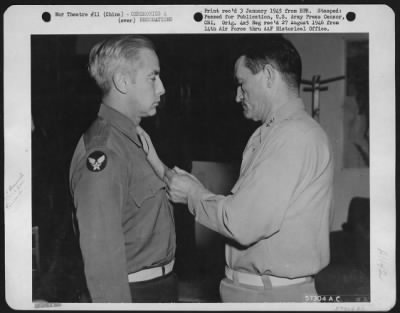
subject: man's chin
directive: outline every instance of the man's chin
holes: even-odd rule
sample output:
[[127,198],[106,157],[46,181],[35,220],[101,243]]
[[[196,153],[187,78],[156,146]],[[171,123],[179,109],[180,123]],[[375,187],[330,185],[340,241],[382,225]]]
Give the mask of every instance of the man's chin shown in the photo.
[[261,120],[252,115],[247,111],[248,112],[243,112],[244,117],[249,120],[250,120],[257,122]]
[[243,114],[246,119],[252,119],[250,112],[246,109],[244,109],[243,112]]
[[148,116],[152,116],[156,115],[157,111],[156,108],[151,109],[148,113]]

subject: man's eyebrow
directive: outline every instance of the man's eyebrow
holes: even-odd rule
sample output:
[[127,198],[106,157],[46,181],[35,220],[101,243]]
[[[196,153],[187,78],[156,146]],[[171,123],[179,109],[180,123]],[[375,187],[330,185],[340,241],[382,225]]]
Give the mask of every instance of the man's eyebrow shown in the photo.
[[154,70],[150,72],[149,75],[149,76],[154,75],[159,75],[160,74],[160,70]]

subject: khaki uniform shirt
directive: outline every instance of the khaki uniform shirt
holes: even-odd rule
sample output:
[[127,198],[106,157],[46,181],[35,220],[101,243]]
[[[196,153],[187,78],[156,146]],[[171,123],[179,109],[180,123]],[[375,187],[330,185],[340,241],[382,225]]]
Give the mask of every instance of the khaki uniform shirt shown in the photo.
[[172,206],[166,197],[165,184],[155,173],[148,162],[136,133],[136,127],[131,120],[106,105],[102,105],[97,119],[79,141],[71,163],[70,176],[71,189],[74,201],[80,236],[80,245],[84,262],[84,267],[87,283],[93,302],[131,302],[131,296],[128,281],[128,274],[144,269],[166,264],[174,258],[176,244],[173,213]]
[[332,196],[333,165],[331,152],[326,134],[319,125],[305,112],[303,102],[299,99],[294,103],[289,103],[277,112],[269,123],[261,125],[253,134],[244,150],[239,179],[232,189],[232,195],[226,196],[213,195],[198,189],[189,196],[188,208],[195,216],[196,221],[233,240],[226,245],[226,264],[234,270],[261,275],[271,275],[288,278],[302,277],[315,274],[329,263],[329,213]]

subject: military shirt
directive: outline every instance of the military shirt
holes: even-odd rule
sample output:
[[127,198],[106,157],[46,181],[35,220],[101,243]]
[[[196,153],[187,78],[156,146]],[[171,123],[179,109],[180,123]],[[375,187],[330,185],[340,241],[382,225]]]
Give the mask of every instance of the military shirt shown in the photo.
[[229,240],[226,246],[226,265],[236,271],[261,275],[270,275],[287,278],[301,277],[316,274],[329,263],[329,213],[332,199],[333,167],[331,148],[326,134],[317,122],[306,113],[300,98],[283,106],[271,116],[271,120],[258,128],[251,137],[243,153],[240,175],[229,196],[214,195],[200,188],[193,191],[188,198],[189,209],[195,216],[196,221],[233,240]]
[[128,274],[144,269],[167,264],[174,258],[176,243],[172,204],[167,200],[165,183],[156,174],[148,162],[136,132],[136,125],[126,116],[106,105],[102,104],[97,119],[79,140],[71,163],[70,174],[71,191],[76,209],[76,214],[79,230],[79,238],[84,264],[84,269],[88,287],[93,302],[131,302],[131,297],[128,280]]

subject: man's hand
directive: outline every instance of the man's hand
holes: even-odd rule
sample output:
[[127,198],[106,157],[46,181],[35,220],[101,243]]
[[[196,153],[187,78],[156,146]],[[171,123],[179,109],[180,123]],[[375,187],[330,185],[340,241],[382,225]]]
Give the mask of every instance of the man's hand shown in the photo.
[[158,176],[162,179],[164,178],[165,170],[165,166],[159,158],[155,149],[152,143],[150,136],[139,126],[137,126],[136,130],[143,147],[144,152],[145,151],[148,160]]
[[206,190],[199,180],[195,177],[187,172],[177,167],[173,167],[175,169],[167,171],[164,179],[168,186],[168,191],[169,199],[174,202],[188,204],[188,196],[196,191],[200,189],[206,191]]

